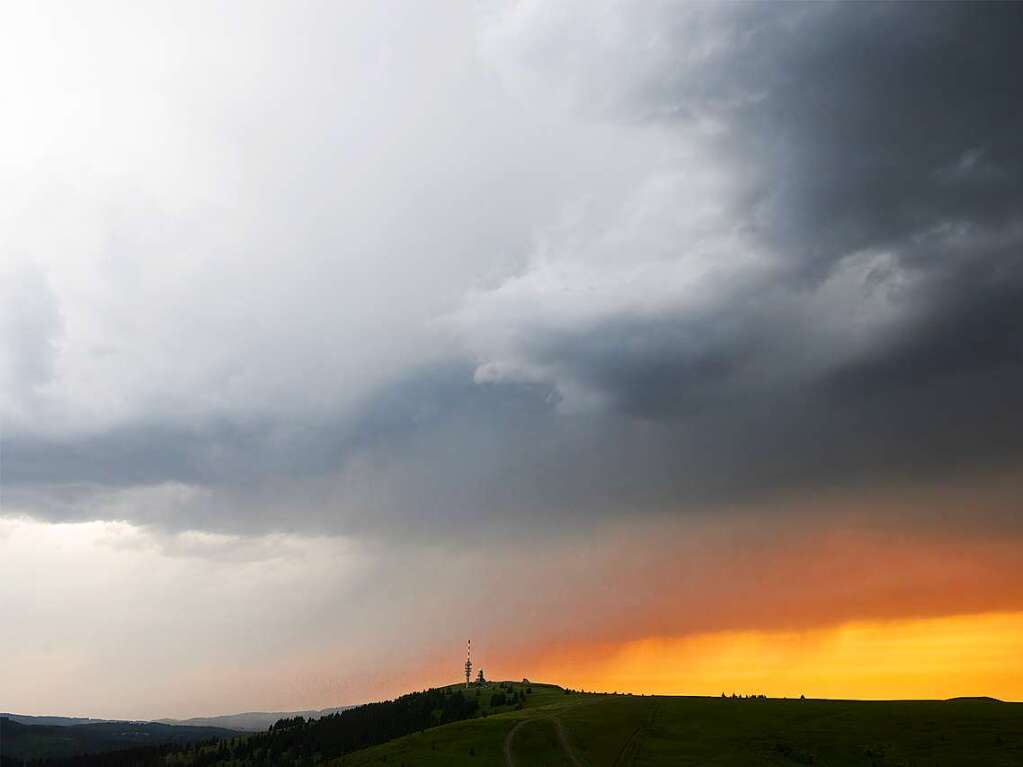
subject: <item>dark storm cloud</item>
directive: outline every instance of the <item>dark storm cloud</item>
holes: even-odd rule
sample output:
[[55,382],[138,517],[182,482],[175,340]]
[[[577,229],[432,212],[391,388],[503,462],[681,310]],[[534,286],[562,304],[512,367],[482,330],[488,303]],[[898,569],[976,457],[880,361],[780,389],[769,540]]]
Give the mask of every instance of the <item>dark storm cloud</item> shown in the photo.
[[[985,463],[1011,465],[1020,458],[1023,369],[1023,91],[1017,73],[1023,69],[1023,13],[1016,5],[933,4],[733,5],[695,14],[676,7],[622,13],[626,39],[591,52],[595,60],[614,51],[625,73],[590,82],[574,73],[580,102],[607,118],[686,129],[713,124],[706,146],[741,178],[740,191],[728,199],[728,218],[752,246],[777,260],[765,274],[714,297],[712,285],[670,310],[645,311],[642,296],[626,309],[611,306],[575,326],[529,324],[530,305],[546,298],[526,277],[477,300],[468,320],[502,322],[519,315],[530,331],[509,343],[483,337],[472,345],[497,380],[538,376],[572,391],[580,390],[626,416],[673,424],[663,446],[674,459],[660,484],[666,502],[719,501],[748,491],[904,479]],[[642,244],[624,241],[622,261],[642,257]],[[694,243],[676,242],[679,260]],[[600,264],[581,276],[599,281]],[[566,286],[551,302],[571,300]],[[678,198],[678,216],[691,201]],[[694,55],[707,38],[717,42]]]
[[[547,530],[604,514],[721,505],[764,493],[930,478],[958,469],[1013,467],[1023,452],[1023,127],[1022,9],[1017,4],[854,4],[835,5],[621,6],[621,45],[605,51],[592,18],[563,45],[571,51],[522,64],[569,80],[588,119],[668,133],[730,178],[709,219],[688,217],[706,194],[676,163],[668,170],[682,181],[653,186],[633,219],[573,222],[518,274],[469,296],[449,322],[478,364],[475,384],[467,361],[405,371],[343,416],[287,419],[255,412],[189,426],[148,421],[86,437],[23,436],[4,442],[6,496],[51,517],[102,515],[111,491],[176,483],[204,490],[138,517],[161,525],[234,530],[294,529],[419,534],[482,518],[514,528],[542,518]],[[673,282],[695,250],[709,275],[673,293]],[[648,257],[652,276],[646,288],[630,281],[628,268]]]
[[912,248],[907,239],[926,234],[938,226],[973,226],[996,230],[1018,222],[1023,185],[1019,172],[1023,158],[1018,137],[1023,126],[1019,83],[1013,74],[1021,63],[1016,41],[1023,28],[1023,14],[1011,6],[978,9],[966,5],[836,7],[795,27],[788,40],[779,40],[778,62],[763,107],[743,116],[744,132],[757,137],[756,150],[767,150],[769,178],[778,178],[775,224],[764,227],[795,253],[827,262],[844,253],[872,247],[895,247],[926,268],[929,248]]
[[[606,111],[613,117],[682,125],[709,118],[723,127],[712,143],[747,180],[745,192],[731,201],[733,223],[780,258],[781,268],[696,319],[681,312],[651,321],[610,314],[590,329],[527,340],[530,355],[542,361],[556,355],[587,384],[634,410],[657,411],[692,402],[694,388],[716,397],[758,350],[780,349],[801,334],[784,307],[798,304],[856,257],[868,251],[891,256],[888,262],[871,269],[854,288],[861,294],[886,290],[900,319],[892,329],[896,337],[877,341],[862,359],[843,367],[841,377],[869,379],[897,375],[923,385],[937,376],[984,367],[998,374],[1021,363],[1018,335],[1021,320],[1023,213],[1023,92],[1016,74],[1023,63],[1017,42],[1023,29],[1023,13],[1014,5],[923,4],[745,6],[703,22],[726,41],[691,67],[684,62],[694,29],[707,31],[683,12],[638,13],[634,54],[655,57],[659,66],[619,85],[619,96]],[[646,53],[660,26],[669,30],[659,42],[661,53]],[[678,242],[680,258],[689,244]]]
[[172,423],[140,425],[77,439],[56,440],[39,437],[13,437],[4,441],[4,499],[7,507],[62,521],[123,517],[169,529],[197,528],[235,533],[272,531],[341,532],[422,528],[511,508],[521,492],[506,474],[546,479],[547,489],[524,495],[534,505],[543,494],[556,491],[559,468],[552,462],[538,469],[537,460],[548,451],[529,449],[530,440],[551,433],[550,388],[528,385],[481,387],[472,382],[472,369],[463,363],[424,369],[379,390],[348,417],[331,420],[225,420],[187,429]]

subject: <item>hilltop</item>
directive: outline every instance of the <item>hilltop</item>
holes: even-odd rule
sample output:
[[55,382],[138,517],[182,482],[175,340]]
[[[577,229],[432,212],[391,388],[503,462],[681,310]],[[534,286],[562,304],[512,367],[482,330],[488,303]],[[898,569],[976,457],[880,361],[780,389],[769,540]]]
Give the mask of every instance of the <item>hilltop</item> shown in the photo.
[[997,704],[1004,703],[1000,699],[988,696],[962,696],[948,699],[948,702],[955,703],[992,703]]

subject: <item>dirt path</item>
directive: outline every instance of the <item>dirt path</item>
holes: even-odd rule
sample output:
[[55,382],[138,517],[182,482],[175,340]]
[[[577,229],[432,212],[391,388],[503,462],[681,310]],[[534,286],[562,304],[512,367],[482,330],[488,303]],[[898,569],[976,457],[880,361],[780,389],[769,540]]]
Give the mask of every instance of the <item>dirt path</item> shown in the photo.
[[613,764],[613,767],[624,767],[631,764],[639,734],[644,727],[640,726],[635,729],[623,745]]
[[622,747],[614,763],[613,767],[625,767],[632,764],[636,756],[639,749],[639,740],[641,733],[650,729],[654,723],[658,710],[658,703],[654,703],[647,721],[642,725],[636,728]]
[[574,767],[584,767],[569,744],[566,731],[560,719],[553,717],[536,717],[519,721],[508,733],[505,739],[503,750],[506,767],[516,767],[512,754],[512,745],[514,737],[520,728],[530,722],[543,721],[551,721],[554,725],[559,744],[566,757]]
[[584,767],[581,763],[568,742],[566,730],[561,720],[557,718],[553,718],[558,739],[562,749],[569,760],[575,767]]
[[515,767],[511,749],[513,739],[517,731],[532,719],[525,719],[520,721],[513,727],[509,730],[504,742],[503,750],[506,767]]

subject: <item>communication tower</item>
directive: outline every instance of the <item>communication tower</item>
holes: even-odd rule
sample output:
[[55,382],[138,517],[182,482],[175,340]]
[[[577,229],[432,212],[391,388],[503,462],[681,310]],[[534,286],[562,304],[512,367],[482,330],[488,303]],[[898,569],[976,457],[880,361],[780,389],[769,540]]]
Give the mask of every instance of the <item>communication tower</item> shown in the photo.
[[466,688],[470,687],[472,667],[471,656],[471,640],[467,640],[467,651],[465,665]]

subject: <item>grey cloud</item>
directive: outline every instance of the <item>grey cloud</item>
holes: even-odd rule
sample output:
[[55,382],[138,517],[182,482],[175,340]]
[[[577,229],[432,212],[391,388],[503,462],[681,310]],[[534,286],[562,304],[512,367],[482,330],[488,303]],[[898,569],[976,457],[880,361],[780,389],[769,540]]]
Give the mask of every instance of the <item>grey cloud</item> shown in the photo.
[[[533,375],[647,418],[717,411],[724,426],[736,410],[781,407],[798,390],[810,413],[791,412],[792,427],[816,417],[811,404],[822,397],[840,409],[834,398],[843,381],[890,402],[891,410],[872,405],[880,431],[904,444],[922,436],[914,431],[889,435],[884,422],[905,406],[905,384],[964,398],[949,402],[921,390],[918,397],[945,412],[975,401],[993,380],[1008,394],[995,403],[978,403],[978,419],[1014,419],[1020,352],[1023,226],[1023,96],[1016,73],[1022,63],[1015,41],[1023,27],[1023,14],[1014,6],[930,5],[748,5],[693,9],[663,3],[654,10],[612,6],[614,33],[581,35],[583,55],[561,60],[580,103],[598,102],[604,119],[677,127],[681,141],[694,140],[741,180],[717,202],[729,211],[721,219],[744,235],[716,257],[737,288],[676,295],[674,305],[650,312],[649,296],[640,294],[624,307],[615,302],[627,286],[577,324],[528,324],[536,306],[571,301],[572,282],[598,281],[607,264],[579,251],[578,238],[559,241],[533,270],[549,272],[558,261],[587,264],[564,283],[564,295],[530,291],[530,271],[488,295],[477,295],[465,315],[470,346],[490,369],[512,378]],[[620,242],[619,263],[630,264],[651,257],[647,243],[611,222],[601,238]],[[528,331],[502,343],[477,328],[480,322],[504,323],[519,315]],[[669,232],[673,217],[685,217],[692,197],[679,194],[651,224]],[[743,250],[771,255],[773,266],[744,283]],[[672,243],[674,261],[686,264],[701,241],[682,230]],[[602,72],[615,55],[622,72],[586,80],[581,71],[593,60]],[[980,389],[944,385],[947,376],[972,376]],[[667,281],[671,256],[653,255]]]
[[0,270],[0,303],[5,309],[0,317],[0,416],[13,417],[20,408],[35,398],[39,390],[53,379],[55,348],[63,328],[58,305],[45,273],[37,264],[16,260],[9,268]]
[[[981,470],[1011,472],[1020,454],[1020,418],[1005,410],[1005,393],[1023,382],[1023,375],[991,375],[988,370],[944,380],[940,386],[887,386],[881,395],[839,379],[814,391],[704,401],[683,413],[628,412],[626,403],[608,412],[557,413],[544,386],[475,385],[460,366],[460,380],[421,381],[401,387],[405,414],[386,410],[358,427],[320,427],[286,440],[278,434],[279,453],[268,447],[271,431],[220,447],[227,459],[194,468],[212,449],[212,434],[188,441],[167,432],[140,432],[134,453],[110,438],[117,455],[101,452],[83,467],[68,457],[51,465],[49,475],[20,478],[9,470],[5,506],[55,520],[124,519],[166,530],[200,529],[235,534],[277,532],[345,534],[374,538],[530,539],[540,530],[548,538],[625,515],[710,510],[793,494],[854,489],[875,491],[887,484],[937,481],[962,471],[967,477]],[[151,447],[163,441],[189,461],[172,462]],[[646,396],[661,383],[638,382],[632,387]],[[632,372],[656,376],[660,370],[644,367]],[[19,450],[17,443],[5,446],[8,457]],[[68,483],[73,475],[88,481]],[[43,455],[59,455],[51,446]]]
[[[1023,287],[1023,113],[1018,46],[1023,14],[1015,5],[612,5],[610,14],[530,14],[528,3],[487,20],[481,42],[484,60],[458,59],[450,67],[490,65],[503,81],[479,77],[441,94],[441,127],[387,155],[400,121],[434,113],[415,99],[374,118],[386,141],[361,133],[355,143],[382,162],[360,198],[340,161],[309,169],[311,185],[259,192],[225,229],[254,232],[242,238],[203,228],[199,249],[224,238],[238,258],[182,284],[186,332],[168,333],[173,303],[152,328],[157,354],[195,349],[199,375],[172,380],[174,397],[157,387],[124,388],[136,406],[124,420],[84,433],[22,432],[4,439],[6,500],[51,519],[123,514],[155,525],[228,531],[302,530],[409,536],[473,530],[557,530],[625,510],[637,513],[718,507],[762,494],[877,485],[987,467],[1012,468],[1021,458]],[[294,134],[305,142],[292,160],[304,168],[344,134],[341,121]],[[121,254],[154,244],[144,237],[115,242]],[[312,82],[290,100],[333,92]],[[157,295],[143,284],[132,306],[144,307]],[[256,164],[272,179],[283,175],[263,159]],[[400,90],[411,99],[414,76]]]

